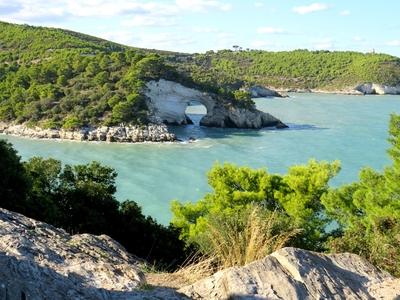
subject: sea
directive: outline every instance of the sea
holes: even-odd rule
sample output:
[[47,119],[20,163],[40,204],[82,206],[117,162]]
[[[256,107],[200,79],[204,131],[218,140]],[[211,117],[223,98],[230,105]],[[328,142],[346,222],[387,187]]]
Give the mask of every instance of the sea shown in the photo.
[[[113,167],[118,172],[116,197],[120,201],[128,199],[133,200],[141,205],[145,214],[151,216],[163,224],[167,224],[171,221],[170,201],[176,199],[182,202],[197,201],[211,190],[207,183],[207,173],[214,164],[228,162],[241,166],[266,169],[270,172],[284,174],[291,165],[304,164],[311,159],[331,161],[340,159],[342,170],[330,183],[333,187],[357,180],[360,169],[367,166],[380,170],[391,163],[387,151],[389,145],[387,141],[389,120],[392,113],[400,113],[400,96],[362,96],[323,94],[293,93],[287,98],[262,98],[254,99],[258,108],[275,116],[288,125],[288,129],[264,129],[258,130],[207,128],[199,126],[199,121],[205,113],[205,107],[195,102],[187,108],[187,114],[194,121],[193,125],[170,127],[183,142],[159,144],[155,143],[127,144],[42,140],[0,135],[12,143],[24,161],[35,156],[50,157],[60,160],[66,164],[83,164],[93,161],[98,161],[105,165]],[[195,140],[189,142],[190,137]]]

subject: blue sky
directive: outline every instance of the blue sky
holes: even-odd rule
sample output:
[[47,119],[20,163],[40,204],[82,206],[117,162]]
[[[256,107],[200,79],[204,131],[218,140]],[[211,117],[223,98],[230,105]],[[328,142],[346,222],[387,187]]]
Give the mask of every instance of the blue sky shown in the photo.
[[302,0],[283,0],[279,1],[267,0],[238,0],[234,1],[216,0],[78,0],[0,0],[0,20],[11,22],[65,28],[101,37],[132,46],[189,52],[203,52],[207,50],[228,49],[235,45],[245,48],[269,50],[273,51],[297,49],[355,50],[364,52],[375,51],[400,56],[400,24],[398,14],[400,10],[400,1],[394,0],[379,1],[343,0],[317,2]]

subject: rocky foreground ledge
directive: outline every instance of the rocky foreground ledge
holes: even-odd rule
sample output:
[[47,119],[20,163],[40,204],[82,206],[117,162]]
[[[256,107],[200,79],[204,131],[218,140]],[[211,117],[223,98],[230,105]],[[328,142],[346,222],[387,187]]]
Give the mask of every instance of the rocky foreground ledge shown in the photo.
[[142,262],[128,253],[122,246],[107,236],[97,236],[86,234],[70,236],[64,231],[49,225],[0,208],[0,298],[9,300],[32,299],[113,299],[123,300],[136,299],[398,299],[400,295],[400,280],[378,270],[363,259],[354,254],[343,254],[325,255],[294,248],[284,248],[260,260],[243,267],[229,268],[176,291],[163,287],[149,287],[146,283],[145,275],[140,267]]
[[0,123],[0,133],[39,139],[57,139],[81,141],[100,141],[126,143],[149,142],[172,142],[177,140],[176,135],[168,131],[167,125],[161,124],[152,124],[141,126],[134,126],[130,125],[126,126],[117,126],[109,127],[105,126],[96,128],[84,128],[77,130],[49,129],[45,129],[38,127],[29,127],[23,124],[21,125],[16,125],[4,123]]

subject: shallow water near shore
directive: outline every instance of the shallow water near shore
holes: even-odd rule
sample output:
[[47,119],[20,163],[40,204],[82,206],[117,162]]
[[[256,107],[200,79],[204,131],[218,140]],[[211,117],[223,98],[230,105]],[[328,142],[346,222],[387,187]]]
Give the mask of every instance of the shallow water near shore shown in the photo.
[[289,129],[279,130],[241,130],[198,127],[198,123],[205,108],[197,105],[188,108],[188,112],[195,124],[183,127],[171,127],[181,139],[186,140],[190,137],[196,138],[195,143],[137,144],[116,144],[44,140],[37,140],[1,135],[12,143],[24,160],[34,156],[53,157],[69,164],[86,163],[95,160],[115,168],[119,175],[117,181],[118,189],[117,196],[119,200],[131,199],[136,201],[143,207],[143,211],[165,224],[169,222],[171,215],[169,207],[171,199],[178,199],[182,201],[197,201],[210,189],[207,184],[206,173],[216,161],[222,162],[226,161],[258,168],[265,167],[271,172],[285,173],[290,165],[305,163],[311,158],[330,160],[339,159],[342,163],[342,171],[332,182],[332,186],[357,180],[359,169],[367,165],[379,170],[390,162],[385,150],[390,146],[386,140],[390,113],[400,113],[400,96],[356,96],[313,94],[291,94],[289,98],[256,99],[257,107],[279,118],[285,123],[289,125]]

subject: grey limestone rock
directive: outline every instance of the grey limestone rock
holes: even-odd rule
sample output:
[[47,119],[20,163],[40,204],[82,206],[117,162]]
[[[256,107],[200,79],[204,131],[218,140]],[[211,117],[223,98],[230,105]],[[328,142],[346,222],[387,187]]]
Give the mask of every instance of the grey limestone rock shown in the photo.
[[140,267],[143,262],[131,255],[118,243],[106,235],[97,236],[89,234],[69,235],[64,231],[47,224],[4,209],[0,209],[0,299],[4,300],[81,299],[119,300],[164,299],[178,300],[183,299],[370,299],[400,299],[400,281],[385,272],[381,272],[365,260],[356,255],[347,253],[327,255],[294,248],[284,248],[273,253],[265,258],[242,267],[229,268],[176,291],[162,286],[150,287],[146,284],[145,276]]
[[254,98],[258,98],[263,97],[261,98],[268,97],[285,97],[285,96],[278,92],[272,89],[258,85],[255,85],[247,89],[251,94],[252,97]]
[[[347,253],[341,254],[327,255],[294,248],[283,248],[261,260],[251,263],[246,266],[230,268],[219,272],[190,286],[180,289],[181,292],[194,299],[372,299],[382,297],[379,299],[393,299],[400,296],[400,285],[395,286],[394,278],[387,273],[379,271],[365,260],[356,255]],[[387,287],[383,291],[380,287]]]
[[20,214],[0,209],[0,300],[37,300],[86,299],[90,300],[123,299],[184,299],[184,297],[171,290],[166,289],[144,290],[145,278],[139,266],[139,260],[131,255],[119,244],[109,237],[104,235],[98,236],[87,234],[83,234],[71,236],[64,231],[47,224],[26,217]]

